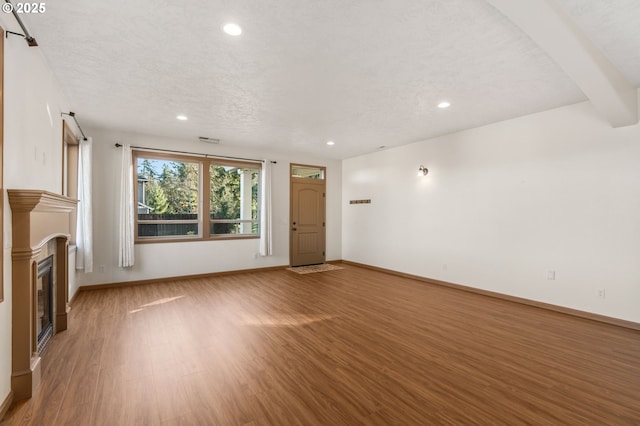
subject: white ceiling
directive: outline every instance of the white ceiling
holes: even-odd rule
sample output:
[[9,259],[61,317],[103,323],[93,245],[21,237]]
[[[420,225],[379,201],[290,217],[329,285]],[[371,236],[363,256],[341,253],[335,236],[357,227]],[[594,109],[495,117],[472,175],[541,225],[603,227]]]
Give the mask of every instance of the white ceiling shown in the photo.
[[[533,40],[485,0],[193,0],[189,1],[147,0],[126,1],[68,0],[47,2],[44,15],[21,15],[54,71],[83,127],[98,127],[190,139],[200,136],[219,138],[224,145],[270,147],[282,151],[298,150],[332,158],[346,158],[388,147],[397,146],[464,129],[586,100],[581,90]],[[558,0],[560,7],[632,85],[640,86],[640,4],[639,0]],[[225,35],[220,28],[229,21],[237,22],[245,31],[238,38]],[[444,111],[435,106],[443,99],[453,104]],[[181,123],[174,117],[184,113],[190,120]],[[336,142],[331,148],[325,144],[328,139]]]

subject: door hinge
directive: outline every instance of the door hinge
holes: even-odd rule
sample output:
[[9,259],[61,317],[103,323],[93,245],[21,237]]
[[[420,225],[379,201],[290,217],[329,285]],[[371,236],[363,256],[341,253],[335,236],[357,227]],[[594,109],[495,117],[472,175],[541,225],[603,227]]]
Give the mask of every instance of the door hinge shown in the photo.
[[325,227],[325,222],[323,222],[322,226]]
[[323,198],[327,197],[326,196],[326,193],[323,192]]
[[325,256],[325,252],[323,250],[323,256]]

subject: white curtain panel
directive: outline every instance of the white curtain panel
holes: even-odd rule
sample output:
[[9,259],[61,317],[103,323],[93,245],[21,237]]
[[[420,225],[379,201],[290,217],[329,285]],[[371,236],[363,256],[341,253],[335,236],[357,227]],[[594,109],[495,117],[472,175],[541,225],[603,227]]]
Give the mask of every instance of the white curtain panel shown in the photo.
[[78,196],[79,200],[77,214],[77,231],[76,242],[77,246],[76,257],[76,269],[89,273],[93,272],[93,253],[92,204],[92,139],[87,137],[87,140],[80,140],[79,145],[78,172]]
[[270,160],[264,160],[261,179],[260,220],[260,256],[270,256],[273,254],[272,241],[272,213],[271,186],[272,164]]
[[133,266],[135,262],[134,253],[134,215],[137,210],[134,205],[133,168],[131,146],[125,143],[122,147],[121,177],[120,198],[119,227],[119,267],[125,268]]

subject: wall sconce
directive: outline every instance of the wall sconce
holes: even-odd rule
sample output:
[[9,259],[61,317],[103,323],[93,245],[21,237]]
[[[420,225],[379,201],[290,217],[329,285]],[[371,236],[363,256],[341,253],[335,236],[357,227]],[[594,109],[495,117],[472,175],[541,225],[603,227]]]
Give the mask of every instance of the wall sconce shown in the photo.
[[426,176],[428,173],[428,169],[422,165],[421,164],[418,170],[417,176]]

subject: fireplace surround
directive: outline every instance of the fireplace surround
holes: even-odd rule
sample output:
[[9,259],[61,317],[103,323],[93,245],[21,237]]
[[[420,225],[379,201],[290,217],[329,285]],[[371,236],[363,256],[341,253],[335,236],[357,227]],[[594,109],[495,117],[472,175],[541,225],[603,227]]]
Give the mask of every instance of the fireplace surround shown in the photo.
[[42,369],[41,362],[42,341],[38,346],[38,336],[42,331],[38,300],[39,296],[44,296],[44,288],[39,289],[39,280],[47,262],[51,262],[48,283],[51,296],[48,313],[51,324],[51,336],[67,328],[68,283],[68,248],[70,235],[73,228],[72,218],[76,208],[77,201],[60,195],[38,190],[7,190],[12,213],[12,372],[11,387],[16,400],[30,398],[39,387]]

